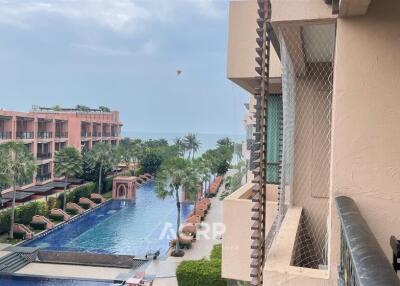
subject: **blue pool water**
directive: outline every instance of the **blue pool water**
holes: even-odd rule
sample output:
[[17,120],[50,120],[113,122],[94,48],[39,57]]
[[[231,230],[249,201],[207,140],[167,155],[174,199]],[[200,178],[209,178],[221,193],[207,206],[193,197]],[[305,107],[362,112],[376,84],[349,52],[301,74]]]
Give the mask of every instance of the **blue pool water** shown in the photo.
[[6,276],[0,276],[0,285],[8,286],[12,285],[13,286],[115,286],[120,284],[116,284],[109,282],[99,282],[80,280],[58,279],[46,278],[28,277]]
[[[172,225],[175,230],[176,222],[176,213],[177,213],[175,200],[171,197],[162,200],[157,197],[154,191],[154,183],[148,183],[137,190],[136,200],[131,202],[114,200],[107,203],[103,206],[88,214],[42,237],[24,243],[23,246],[38,247],[49,250],[99,253],[120,254],[141,256],[145,255],[148,251],[160,250],[163,255],[168,251],[170,235],[162,236],[166,228],[166,223]],[[186,204],[182,205],[181,214],[182,219],[186,218],[194,206]],[[170,228],[166,234],[174,233]]]

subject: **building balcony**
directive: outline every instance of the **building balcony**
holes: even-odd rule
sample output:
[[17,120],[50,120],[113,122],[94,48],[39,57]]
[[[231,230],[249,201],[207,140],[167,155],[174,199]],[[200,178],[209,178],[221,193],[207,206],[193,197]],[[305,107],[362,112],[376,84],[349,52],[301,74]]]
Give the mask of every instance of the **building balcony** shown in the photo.
[[[254,183],[247,183],[223,200],[223,222],[226,228],[226,232],[223,236],[222,249],[222,277],[227,279],[243,281],[250,281],[251,263],[251,243],[252,245],[251,237],[253,232],[251,228],[253,223],[251,219],[253,204],[252,200]],[[268,201],[266,207],[267,217],[266,227],[267,231],[271,228],[272,220],[276,215],[277,203],[273,201]]]
[[87,138],[91,137],[91,132],[88,132],[84,131],[82,132],[81,133],[81,138]]
[[40,160],[44,160],[51,159],[52,157],[52,153],[50,152],[46,152],[42,153],[38,153],[37,155],[37,159]]
[[59,131],[55,133],[55,137],[59,139],[64,139],[68,138],[68,132],[63,132]]
[[39,183],[44,182],[50,180],[52,175],[51,173],[46,173],[48,174],[40,174],[36,176],[36,181]]
[[53,134],[52,132],[43,131],[39,131],[38,133],[37,131],[37,137],[40,139],[51,139]]
[[12,132],[10,131],[1,131],[0,134],[0,140],[8,140],[12,138]]
[[34,132],[22,131],[17,131],[16,136],[17,139],[34,139]]

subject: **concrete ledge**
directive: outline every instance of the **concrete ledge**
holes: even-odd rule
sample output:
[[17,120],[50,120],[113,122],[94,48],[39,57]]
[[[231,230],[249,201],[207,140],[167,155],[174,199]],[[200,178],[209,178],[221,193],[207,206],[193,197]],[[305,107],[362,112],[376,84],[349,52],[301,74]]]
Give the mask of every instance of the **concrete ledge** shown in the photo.
[[[297,235],[302,213],[302,207],[292,207],[289,208],[283,221],[280,229],[270,250],[264,270],[264,274],[268,282],[268,277],[279,280],[272,280],[275,281],[283,281],[287,279],[288,275],[316,279],[329,279],[329,270],[323,270],[299,267],[293,266],[293,255],[295,248]],[[298,285],[305,285],[307,284],[295,284]],[[296,282],[300,283],[300,281]]]

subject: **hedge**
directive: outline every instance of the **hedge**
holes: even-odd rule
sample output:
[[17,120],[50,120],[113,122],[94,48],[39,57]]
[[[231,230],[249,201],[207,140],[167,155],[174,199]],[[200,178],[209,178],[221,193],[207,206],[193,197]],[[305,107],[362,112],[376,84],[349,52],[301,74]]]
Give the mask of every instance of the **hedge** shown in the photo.
[[90,208],[90,203],[79,203],[79,204],[82,208],[86,210]]
[[91,199],[94,203],[98,204],[102,202],[101,198],[93,198]]
[[222,244],[217,244],[219,245],[214,245],[214,246],[211,253],[210,258],[212,260],[221,260],[222,258]]
[[219,244],[214,246],[209,260],[183,261],[178,267],[176,273],[179,286],[227,286],[227,281],[221,278],[221,272],[222,245]]
[[179,286],[227,286],[227,282],[221,278],[221,260],[215,259],[217,260],[207,260],[187,261],[183,261],[178,267],[176,273]]
[[47,223],[43,222],[31,222],[30,225],[33,229],[39,230],[43,230],[46,229]]
[[13,235],[14,239],[18,239],[23,240],[25,239],[25,233],[21,232],[14,232]]
[[78,212],[76,209],[68,209],[67,207],[66,211],[68,214],[73,216],[79,213]]
[[[87,183],[87,184],[77,187],[74,189],[68,192],[67,193],[66,200],[68,204],[70,202],[79,203],[79,200],[81,197],[90,198],[90,195],[96,191],[96,184],[94,183]],[[63,209],[64,197],[64,193],[61,193],[58,198],[57,201],[57,206],[59,206],[59,208]]]
[[64,220],[64,215],[60,214],[51,214],[50,213],[49,218],[57,222],[59,222]]
[[32,221],[32,217],[36,215],[47,215],[48,210],[47,207],[46,203],[42,201],[34,201],[22,206],[17,207],[15,213],[16,219],[14,220],[18,223],[27,225]]
[[9,209],[2,211],[0,214],[0,234],[6,233],[10,230],[11,224],[11,209]]

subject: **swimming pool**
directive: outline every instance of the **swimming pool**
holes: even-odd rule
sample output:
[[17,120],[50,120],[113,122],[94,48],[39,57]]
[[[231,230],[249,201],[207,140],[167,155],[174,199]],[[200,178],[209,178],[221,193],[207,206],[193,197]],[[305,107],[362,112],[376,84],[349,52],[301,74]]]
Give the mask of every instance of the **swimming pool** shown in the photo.
[[[38,247],[44,249],[60,251],[75,251],[82,252],[115,254],[143,256],[149,251],[160,250],[162,254],[166,254],[171,236],[162,236],[166,229],[166,224],[172,225],[175,230],[176,220],[176,204],[174,198],[158,199],[154,191],[154,183],[150,182],[137,190],[136,200],[131,202],[127,201],[112,200],[101,207],[53,231],[51,231],[46,235],[26,242],[21,246]],[[193,208],[191,204],[182,204],[181,215],[182,219],[186,218]],[[166,233],[173,233],[170,229]]]
[[9,286],[7,285],[18,286],[114,286],[121,285],[121,283],[117,283],[101,281],[76,280],[64,279],[42,278],[37,277],[15,276],[0,276],[0,285]]

